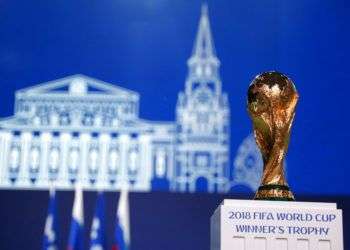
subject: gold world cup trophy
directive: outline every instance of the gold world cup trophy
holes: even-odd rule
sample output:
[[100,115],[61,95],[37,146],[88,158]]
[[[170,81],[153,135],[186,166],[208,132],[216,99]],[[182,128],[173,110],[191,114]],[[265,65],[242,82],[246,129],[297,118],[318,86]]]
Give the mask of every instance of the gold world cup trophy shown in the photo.
[[260,187],[256,193],[254,199],[259,200],[294,200],[294,196],[290,190],[285,178],[284,169],[284,158],[288,147],[292,123],[295,115],[295,109],[298,99],[298,93],[292,81],[286,76],[277,72],[266,72],[257,76],[252,82],[249,87],[248,92],[247,106],[248,112],[252,120],[255,138],[257,144],[261,152],[263,160],[263,173]]

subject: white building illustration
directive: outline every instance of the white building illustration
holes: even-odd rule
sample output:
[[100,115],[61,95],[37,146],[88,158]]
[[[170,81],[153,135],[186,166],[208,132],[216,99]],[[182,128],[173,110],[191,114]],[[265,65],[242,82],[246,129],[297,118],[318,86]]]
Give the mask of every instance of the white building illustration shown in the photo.
[[216,56],[207,13],[207,8],[203,6],[198,33],[195,42],[192,55],[188,61],[188,67],[189,71],[186,81],[185,91],[179,94],[177,106],[176,163],[176,188],[180,190],[196,190],[196,186],[201,186],[209,191],[226,191],[229,187],[229,129],[230,109],[227,94],[222,92],[219,70],[220,62]]
[[[219,73],[220,62],[216,55],[209,22],[207,9],[204,5],[192,54],[188,61],[188,72],[184,91],[179,93],[176,109],[176,122],[156,122],[144,120],[139,117],[139,94],[84,75],[75,75],[45,83],[17,91],[15,95],[15,111],[14,116],[0,120],[0,188],[46,189],[53,185],[60,189],[72,189],[77,182],[85,189],[98,190],[117,190],[126,185],[132,190],[144,191],[157,190],[164,190],[186,192],[204,191],[211,192],[228,192],[232,185],[245,184],[253,189],[251,180],[238,177],[231,177],[230,161],[229,157],[230,108],[227,94],[223,93]],[[245,170],[244,156],[256,152],[256,148],[251,152],[239,152],[238,168],[233,173],[241,173]]]

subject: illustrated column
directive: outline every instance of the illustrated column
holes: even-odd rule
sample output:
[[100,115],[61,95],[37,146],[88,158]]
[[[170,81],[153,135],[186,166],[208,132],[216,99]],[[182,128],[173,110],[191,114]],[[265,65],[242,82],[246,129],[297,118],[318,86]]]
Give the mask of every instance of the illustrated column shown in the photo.
[[70,147],[71,135],[72,134],[64,132],[60,134],[60,163],[59,176],[57,181],[57,185],[60,187],[68,187],[70,186],[68,172],[68,155]]
[[5,185],[9,182],[8,175],[8,171],[9,163],[8,165],[9,160],[10,148],[11,150],[12,133],[10,132],[1,132],[0,137],[0,148],[1,152],[0,153],[0,182]]
[[80,155],[79,160],[80,158],[78,169],[77,182],[84,187],[89,185],[89,175],[88,171],[89,171],[88,161],[89,157],[89,153],[90,135],[87,133],[81,133],[79,136],[79,143]]
[[175,171],[175,154],[174,156],[175,149],[173,145],[171,145],[170,148],[167,148],[167,160],[166,158],[167,165],[166,163],[167,171],[167,177],[169,180],[173,180],[175,177],[176,176]]
[[151,139],[149,135],[140,135],[138,139],[139,143],[139,166],[138,181],[139,185],[136,187],[138,188],[146,191],[151,189],[150,183],[152,178],[152,152]]
[[129,186],[128,179],[128,157],[130,141],[130,136],[127,134],[121,134],[119,138],[120,146],[121,162],[120,166],[119,185],[117,186],[122,187],[127,187]]
[[48,174],[49,170],[48,166],[49,162],[49,156],[52,139],[52,134],[49,132],[45,132],[40,135],[40,143],[41,147],[40,154],[40,167],[38,180],[38,184],[41,188],[42,187],[48,186],[49,182],[49,176]]
[[108,155],[110,142],[111,138],[109,134],[108,133],[104,133],[100,135],[99,140],[99,162],[97,182],[97,186],[100,188],[104,188],[108,187]]
[[21,187],[26,187],[28,186],[30,182],[29,173],[29,154],[31,145],[32,135],[30,132],[23,132],[21,135],[20,139],[21,147],[20,166],[18,178],[18,185]]
[[188,151],[188,155],[187,160],[188,160],[187,165],[187,170],[190,174],[190,176],[188,177],[186,177],[186,182],[189,187],[189,192],[195,192],[196,190],[196,180],[195,169],[194,165],[195,163],[194,152],[196,151],[190,151],[192,150]]
[[188,155],[189,155],[186,150],[182,146],[180,150],[178,151],[179,153],[178,158],[179,156],[178,162],[179,166],[176,167],[179,168],[180,168],[179,175],[180,176],[177,176],[179,188],[179,191],[183,192],[187,191],[187,188],[186,188],[188,181],[187,173],[188,169],[189,162]]

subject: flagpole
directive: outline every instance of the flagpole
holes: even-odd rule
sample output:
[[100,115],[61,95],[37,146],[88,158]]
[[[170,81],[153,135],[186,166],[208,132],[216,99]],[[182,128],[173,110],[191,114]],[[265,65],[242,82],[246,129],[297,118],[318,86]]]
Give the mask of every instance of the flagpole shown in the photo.
[[116,219],[115,238],[114,243],[112,247],[112,250],[129,250],[130,248],[130,231],[129,210],[128,189],[125,184],[123,185],[120,192],[118,204],[116,214]]
[[83,191],[82,187],[79,182],[75,186],[75,192],[72,213],[71,225],[70,229],[67,249],[70,250],[83,250],[84,248],[84,220],[83,199]]

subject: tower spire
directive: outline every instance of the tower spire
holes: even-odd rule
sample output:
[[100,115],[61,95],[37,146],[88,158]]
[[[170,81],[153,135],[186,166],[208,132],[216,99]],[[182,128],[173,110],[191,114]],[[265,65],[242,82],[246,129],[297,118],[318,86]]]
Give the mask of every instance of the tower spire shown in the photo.
[[203,3],[201,7],[201,11],[202,15],[207,15],[208,13],[208,7],[207,3]]
[[189,58],[187,62],[189,70],[186,87],[186,91],[189,93],[192,87],[193,83],[199,82],[216,82],[216,90],[219,94],[221,90],[221,85],[220,81],[219,72],[220,62],[216,55],[216,53],[212,36],[208,14],[208,8],[207,4],[203,4],[201,8],[201,14],[198,29],[193,48],[191,57]]
[[200,18],[198,30],[193,49],[192,53],[192,57],[198,58],[202,58],[202,59],[211,57],[212,58],[216,58],[216,54],[214,44],[211,33],[210,25],[208,15],[208,8],[207,4],[203,4],[201,8],[201,16]]

